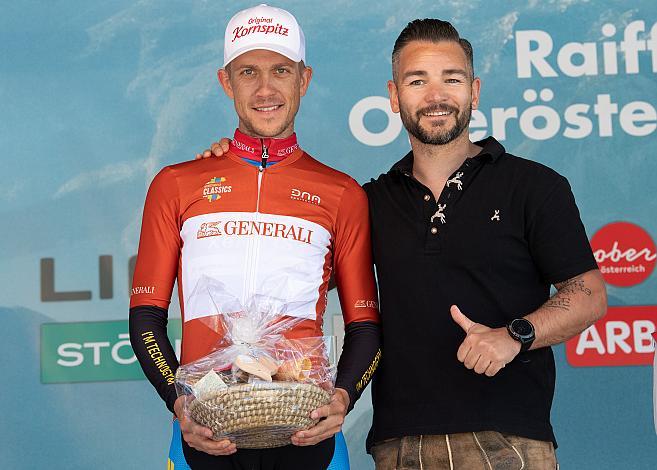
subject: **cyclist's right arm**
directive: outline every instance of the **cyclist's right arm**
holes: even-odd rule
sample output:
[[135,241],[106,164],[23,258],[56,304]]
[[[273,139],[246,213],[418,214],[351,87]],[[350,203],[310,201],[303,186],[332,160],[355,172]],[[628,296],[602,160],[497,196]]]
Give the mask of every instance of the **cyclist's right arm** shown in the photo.
[[182,243],[180,232],[180,200],[178,187],[173,168],[165,167],[155,177],[148,190],[144,209],[137,261],[132,285],[129,322],[131,343],[135,354],[146,376],[166,404],[167,408],[179,418],[183,438],[191,447],[212,455],[228,455],[236,452],[236,446],[227,439],[213,441],[211,430],[197,424],[183,413],[185,396],[177,397],[175,386],[175,373],[179,364],[167,335],[168,309],[174,282],[178,273]]
[[178,225],[179,201],[176,181],[172,170],[167,167],[158,173],[149,187],[144,208],[138,254],[132,286],[129,319],[131,344],[144,373],[166,404],[168,409],[173,413],[176,397],[174,374],[179,364],[167,335],[167,315],[172,289],[177,273],[181,247],[180,230]]

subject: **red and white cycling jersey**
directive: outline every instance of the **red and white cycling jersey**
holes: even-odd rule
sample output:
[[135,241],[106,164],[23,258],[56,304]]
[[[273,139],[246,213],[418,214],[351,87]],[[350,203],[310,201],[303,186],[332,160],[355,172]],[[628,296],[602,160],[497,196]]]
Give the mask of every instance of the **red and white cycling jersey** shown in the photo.
[[[321,336],[329,279],[334,274],[346,325],[355,321],[379,321],[371,254],[368,207],[365,193],[354,179],[315,160],[298,147],[295,136],[283,140],[251,138],[237,131],[229,152],[223,157],[192,161],[166,167],[154,178],[147,194],[130,306],[152,305],[168,309],[174,280],[178,280],[178,290],[183,318],[182,364],[189,362],[210,353],[222,334],[211,331],[202,320],[209,311],[195,306],[211,303],[206,289],[194,289],[203,283],[204,276],[221,281],[228,292],[244,303],[256,294],[277,297],[284,291],[286,300],[295,302],[287,314],[304,319],[287,335],[291,337]],[[263,142],[276,164],[263,170],[244,161],[242,157],[260,160]]]

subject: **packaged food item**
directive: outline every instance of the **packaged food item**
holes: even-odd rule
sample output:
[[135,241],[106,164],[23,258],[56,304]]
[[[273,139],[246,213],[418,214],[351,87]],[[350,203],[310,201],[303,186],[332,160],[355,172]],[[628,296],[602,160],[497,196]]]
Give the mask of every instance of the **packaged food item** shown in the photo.
[[317,421],[310,418],[311,412],[329,403],[334,386],[336,369],[334,337],[314,337],[289,339],[285,335],[304,319],[286,315],[294,303],[283,299],[254,295],[243,304],[229,293],[219,281],[204,278],[202,286],[197,285],[195,292],[203,291],[204,297],[212,300],[212,312],[203,316],[204,322],[215,331],[222,333],[222,340],[211,353],[197,360],[179,367],[176,376],[177,395],[187,395],[184,412],[196,422],[213,430],[216,440],[228,438],[240,448],[266,448],[287,445],[295,432],[313,426]]

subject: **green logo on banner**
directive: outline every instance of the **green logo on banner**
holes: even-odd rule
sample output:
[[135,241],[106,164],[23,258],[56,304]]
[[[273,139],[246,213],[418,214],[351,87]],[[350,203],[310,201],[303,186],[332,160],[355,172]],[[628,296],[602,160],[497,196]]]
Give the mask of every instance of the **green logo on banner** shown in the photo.
[[[63,323],[45,323],[41,325],[41,383],[58,383],[129,380],[140,380],[145,378],[129,342],[129,329],[127,319],[118,321]],[[181,334],[181,319],[170,319],[168,326],[168,336],[179,358]]]

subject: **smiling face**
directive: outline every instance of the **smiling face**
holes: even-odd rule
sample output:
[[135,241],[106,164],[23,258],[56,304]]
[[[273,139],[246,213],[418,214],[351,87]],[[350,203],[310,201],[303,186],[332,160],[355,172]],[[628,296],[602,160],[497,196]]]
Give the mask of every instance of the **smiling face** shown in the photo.
[[479,100],[480,82],[478,78],[473,79],[471,70],[465,53],[459,42],[451,41],[430,42],[424,41],[412,41],[401,49],[395,68],[395,80],[388,83],[392,111],[400,113],[402,121],[409,134],[424,144],[445,145],[460,137],[465,138],[472,110],[477,108]]
[[312,76],[312,69],[275,52],[264,50],[253,50],[238,56],[224,69],[219,70],[218,77],[226,94],[233,100],[239,119],[239,130],[252,137],[283,138],[292,134],[294,130],[294,119],[298,110],[301,97],[305,95]]

